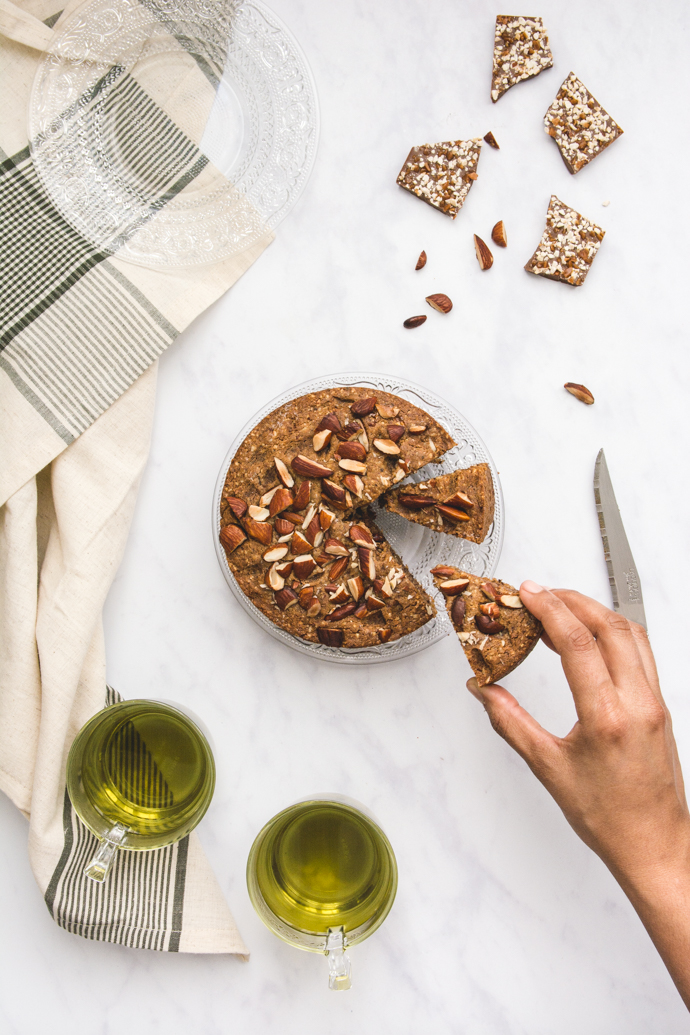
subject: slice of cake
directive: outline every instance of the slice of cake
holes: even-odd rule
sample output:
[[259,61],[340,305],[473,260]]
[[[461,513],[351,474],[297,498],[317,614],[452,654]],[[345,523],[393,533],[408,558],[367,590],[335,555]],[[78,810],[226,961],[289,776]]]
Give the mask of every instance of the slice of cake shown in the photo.
[[515,588],[496,579],[487,580],[461,571],[453,567],[440,565],[431,570],[437,585],[445,597],[446,607],[461,644],[480,686],[496,682],[514,670],[534,648],[542,633],[541,623],[524,607]]
[[422,409],[395,395],[358,388],[342,388],[311,393],[289,402],[267,415],[243,440],[229,468],[222,493],[220,538],[229,567],[246,596],[278,627],[306,640],[337,647],[364,647],[384,643],[413,631],[435,615],[434,603],[412,577],[367,514],[368,505],[399,480],[442,455],[455,444],[444,428]]
[[491,98],[494,103],[510,88],[520,82],[534,77],[553,65],[553,59],[549,46],[549,42],[540,17],[498,15],[496,19],[491,90]]
[[619,137],[624,132],[572,71],[562,85],[555,99],[544,116],[545,131],[553,138],[570,173],[575,174]]
[[573,286],[579,286],[583,284],[605,234],[604,230],[552,195],[547,213],[545,229],[539,245],[524,268],[529,272],[546,278],[565,282]]
[[460,210],[473,183],[477,178],[477,168],[482,142],[480,138],[462,140],[422,145],[412,148],[395,181],[402,187],[454,219]]
[[436,531],[445,532],[476,543],[484,542],[494,518],[494,491],[492,475],[488,464],[482,463],[466,469],[439,476],[414,485],[391,490],[383,497],[382,502],[387,509],[409,520],[423,525]]

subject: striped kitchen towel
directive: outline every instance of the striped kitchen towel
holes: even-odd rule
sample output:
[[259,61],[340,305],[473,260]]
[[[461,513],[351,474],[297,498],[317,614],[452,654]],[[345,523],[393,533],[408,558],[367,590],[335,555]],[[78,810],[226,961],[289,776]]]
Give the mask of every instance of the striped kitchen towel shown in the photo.
[[[143,373],[200,312],[224,293],[258,257],[273,237],[247,202],[241,211],[248,224],[247,249],[211,266],[160,270],[131,264],[106,248],[99,248],[58,211],[43,187],[32,161],[27,133],[27,113],[33,80],[45,47],[47,26],[58,27],[84,3],[73,0],[61,14],[61,0],[25,0],[21,8],[1,0],[0,32],[11,32],[25,42],[0,36],[0,238],[0,443],[0,505],[71,443]],[[155,69],[136,75],[113,70],[106,102],[131,115],[132,138],[120,138],[107,159],[117,180],[117,155],[125,152],[131,179],[140,178],[145,198],[159,193],[162,204],[191,181],[206,184],[216,174],[198,147],[222,69],[203,64],[194,64],[182,84],[163,81]],[[155,10],[160,14],[190,0],[157,0]],[[83,203],[95,219],[99,199],[90,193]],[[2,17],[12,7],[18,14],[10,28]],[[81,120],[90,118],[93,98],[78,113]],[[35,47],[25,45],[34,25]],[[236,0],[218,0],[219,7],[235,4]],[[26,22],[16,27],[23,12]]]
[[[80,821],[65,791],[63,810],[64,847],[45,894],[45,901],[55,921],[66,930],[89,939],[114,942],[130,947],[169,951],[200,951],[208,951],[209,937],[232,934],[232,940],[226,941],[226,951],[239,952],[242,946],[223,900],[216,890],[214,903],[209,893],[214,884],[213,876],[194,832],[172,846],[149,852],[121,851],[117,853],[106,883],[95,883],[84,875],[84,868],[96,851],[98,840]],[[205,887],[209,916],[204,917],[205,924],[215,914],[215,930],[198,929],[198,909],[185,913],[185,893],[189,881],[190,886]],[[108,686],[104,703],[106,707],[123,700],[117,692]]]
[[[246,949],[195,833],[170,848],[145,853],[121,852],[104,886],[84,879],[82,866],[96,839],[79,822],[64,791],[68,749],[81,726],[104,705],[105,657],[101,616],[103,604],[122,557],[150,441],[158,357],[190,321],[234,283],[273,238],[265,231],[242,253],[212,266],[162,271],[133,265],[111,250],[98,248],[53,205],[33,167],[26,127],[29,92],[43,51],[51,47],[52,34],[80,5],[73,0],[62,14],[59,0],[24,0],[20,6],[0,0],[0,271],[0,756],[0,787],[29,818],[29,858],[52,918],[66,930],[88,938],[159,950],[246,954]],[[141,173],[157,178],[165,198],[167,184],[209,175],[208,164],[198,150],[188,112],[209,110],[216,70],[198,65],[179,90],[173,82],[156,96],[130,77],[118,81],[119,102],[130,107],[158,148],[160,164]],[[168,0],[142,0],[165,17],[171,6]]]

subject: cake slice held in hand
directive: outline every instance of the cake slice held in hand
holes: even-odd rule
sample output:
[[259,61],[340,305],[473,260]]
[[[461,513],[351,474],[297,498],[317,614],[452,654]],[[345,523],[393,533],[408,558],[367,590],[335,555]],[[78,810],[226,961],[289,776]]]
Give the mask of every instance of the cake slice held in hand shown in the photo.
[[553,138],[570,173],[575,174],[619,137],[624,132],[577,77],[571,72],[560,88],[558,94],[544,116],[545,131]]
[[542,19],[537,17],[498,15],[496,19],[491,92],[491,98],[494,103],[510,88],[520,82],[532,78],[553,65],[553,59]]
[[447,609],[455,630],[480,687],[499,681],[517,667],[533,649],[542,634],[542,624],[523,606],[516,588],[497,579],[488,579],[472,575],[450,566],[439,565],[432,570],[437,586],[445,597]]
[[397,178],[397,184],[454,219],[462,207],[472,185],[477,178],[477,168],[482,142],[480,138],[420,145],[412,148]]
[[383,498],[383,503],[388,510],[435,531],[444,532],[477,543],[483,542],[487,535],[493,522],[495,501],[492,475],[488,464],[482,463],[466,469],[452,472],[414,485],[409,485],[389,491]]
[[552,195],[546,217],[546,226],[539,245],[524,268],[527,272],[550,279],[564,282],[573,286],[582,286],[605,234],[604,230]]

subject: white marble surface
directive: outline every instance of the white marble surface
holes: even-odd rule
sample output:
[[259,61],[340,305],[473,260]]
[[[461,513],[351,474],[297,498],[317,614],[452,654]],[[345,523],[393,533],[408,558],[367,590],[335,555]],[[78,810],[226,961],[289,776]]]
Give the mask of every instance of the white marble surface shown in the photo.
[[[457,643],[449,638],[407,662],[357,669],[315,663],[265,637],[233,600],[214,557],[210,516],[214,479],[231,438],[262,403],[298,381],[335,369],[379,369],[419,381],[452,401],[483,435],[500,469],[506,504],[506,535],[499,575],[515,583],[527,577],[610,599],[591,491],[594,458],[603,444],[642,581],[650,628],[683,759],[690,769],[690,717],[679,589],[688,583],[687,392],[687,6],[680,0],[657,4],[546,0],[539,6],[551,38],[555,67],[491,105],[488,96],[494,15],[505,10],[480,0],[271,1],[308,52],[321,96],[322,140],[313,180],[272,246],[236,287],[188,330],[162,359],[154,439],[125,560],[106,605],[109,680],[126,696],[162,696],[190,704],[214,730],[219,776],[217,795],[199,832],[253,956],[247,965],[233,959],[163,955],[86,942],[54,926],[27,867],[25,820],[2,800],[0,1023],[6,1033],[198,1033],[409,1032],[479,1035],[676,1035],[689,1029],[687,1014],[638,919],[605,868],[576,838],[545,791],[490,727],[481,708],[463,687],[469,671]],[[278,809],[314,790],[335,790],[363,801],[379,815],[397,852],[401,880],[395,908],[378,934],[353,951],[354,987],[348,994],[328,993],[323,959],[286,947],[263,927],[251,909],[243,877],[253,835]],[[502,150],[483,149],[479,180],[455,223],[395,187],[395,175],[412,144],[484,134],[491,127]],[[541,126],[542,114],[572,68],[626,130],[622,140],[573,178]],[[537,242],[552,191],[608,230],[586,286],[576,290],[528,276],[522,268]],[[541,646],[507,685],[551,730],[567,731],[575,713],[556,659]],[[478,271],[472,233],[486,237],[499,217],[505,220],[510,245],[488,273]],[[400,326],[434,289],[449,292],[456,307],[411,333]],[[584,408],[560,387],[566,379],[586,383],[597,400]],[[421,247],[430,255],[425,271],[413,272]]]

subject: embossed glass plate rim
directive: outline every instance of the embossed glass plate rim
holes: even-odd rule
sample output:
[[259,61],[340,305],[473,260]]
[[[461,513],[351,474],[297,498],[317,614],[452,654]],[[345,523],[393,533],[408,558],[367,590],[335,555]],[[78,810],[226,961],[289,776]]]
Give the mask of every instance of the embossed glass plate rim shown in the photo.
[[[265,221],[267,228],[274,231],[291,211],[300,199],[310,180],[315,166],[320,140],[320,129],[321,125],[319,97],[315,78],[310,64],[300,43],[281,17],[270,7],[261,0],[247,0],[240,7],[255,7],[268,21],[272,20],[276,26],[287,38],[292,45],[294,54],[301,64],[303,74],[310,87],[313,118],[313,145],[305,167],[307,172],[302,171],[298,188],[288,202],[280,209]],[[251,190],[247,196],[251,197]]]
[[[214,491],[212,514],[212,532],[215,552],[223,575],[234,596],[243,608],[265,632],[292,649],[317,659],[344,664],[374,664],[403,659],[424,650],[447,636],[453,630],[445,608],[437,599],[438,613],[428,623],[404,637],[383,645],[357,648],[335,648],[303,640],[277,626],[261,612],[245,594],[234,577],[219,539],[221,524],[220,502],[227,472],[238,449],[249,433],[269,414],[282,405],[311,392],[339,387],[369,387],[397,394],[406,391],[417,395],[422,402],[435,408],[448,410],[477,442],[483,451],[493,477],[498,531],[493,541],[494,553],[487,575],[494,575],[502,550],[504,531],[504,511],[502,491],[497,468],[484,441],[467,419],[447,400],[427,388],[405,378],[378,372],[358,372],[347,371],[327,374],[301,382],[267,402],[247,421],[234,438],[221,466]],[[458,538],[447,535],[447,539],[458,544]],[[435,419],[444,424],[437,414]]]
[[[301,198],[311,178],[316,162],[320,139],[320,108],[316,81],[309,62],[303,48],[292,31],[275,11],[261,0],[247,0],[239,4],[239,9],[255,9],[269,25],[280,33],[300,71],[309,93],[309,114],[308,143],[305,149],[306,156],[293,189],[289,191],[287,201],[278,208],[268,213],[256,209],[263,224],[263,233],[267,230],[274,232],[290,213]],[[150,257],[144,258],[128,249],[127,244],[114,250],[105,245],[94,243],[95,247],[124,262],[147,268],[165,270],[179,270],[209,267],[228,260],[241,253],[255,241],[207,259],[198,257],[189,262],[179,260],[160,262]],[[30,148],[35,134],[32,130],[32,123],[43,67],[48,59],[47,54],[37,68],[32,84],[28,112]],[[254,188],[245,189],[241,182],[231,185],[255,207],[256,203]],[[69,13],[65,26],[60,28],[57,32],[68,31],[71,27],[71,22],[88,4],[89,0],[85,1]],[[260,171],[256,182],[260,183],[266,175],[267,166]],[[44,183],[44,188],[55,205],[53,190]],[[43,178],[40,161],[35,165],[39,178]],[[231,169],[222,173],[226,178],[232,173]],[[273,150],[274,138],[271,138],[270,154]],[[271,92],[272,100],[276,96]],[[64,218],[71,222],[64,213]]]

